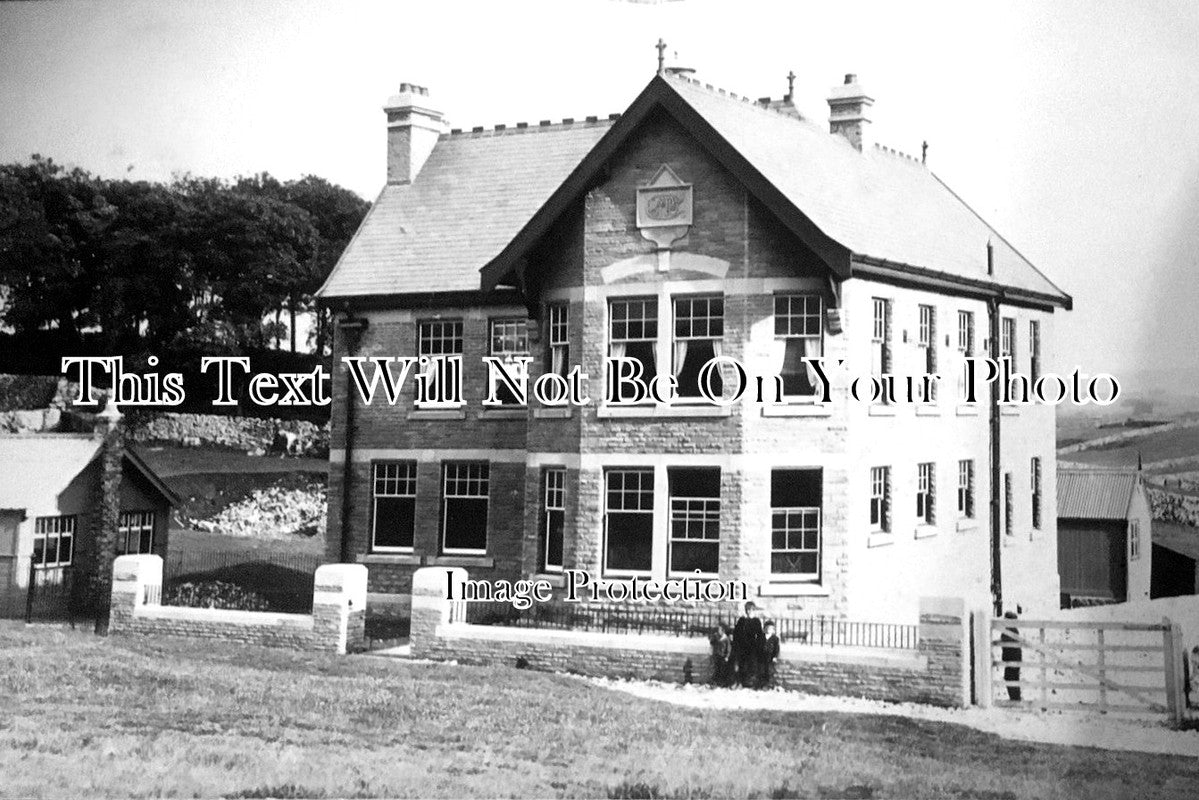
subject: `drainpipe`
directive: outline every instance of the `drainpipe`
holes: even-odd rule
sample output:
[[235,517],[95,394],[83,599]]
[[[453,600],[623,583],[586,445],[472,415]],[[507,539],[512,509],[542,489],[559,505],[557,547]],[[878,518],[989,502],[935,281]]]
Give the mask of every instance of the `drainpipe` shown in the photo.
[[[347,372],[346,377],[346,401],[344,423],[344,451],[339,553],[339,563],[349,563],[352,557],[350,542],[351,493],[355,412],[356,405],[353,388]],[[345,336],[345,348],[347,357],[356,355],[362,334],[368,324],[367,319],[351,317],[347,308],[346,316],[337,324],[337,330]],[[333,353],[338,352],[334,346]]]
[[[999,380],[991,383],[989,410],[989,444],[991,493],[990,498],[991,590],[995,617],[1001,616],[1003,612],[1001,555],[1002,551],[1001,499],[1001,435],[999,397]],[[1000,328],[999,301],[998,297],[987,300],[989,327],[989,358],[998,365]]]

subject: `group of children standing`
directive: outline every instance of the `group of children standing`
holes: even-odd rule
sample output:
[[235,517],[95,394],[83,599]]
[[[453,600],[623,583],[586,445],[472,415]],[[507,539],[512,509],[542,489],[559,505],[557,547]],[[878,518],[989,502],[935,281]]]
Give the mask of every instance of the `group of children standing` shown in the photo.
[[724,687],[736,685],[754,689],[767,688],[773,686],[775,662],[779,654],[780,642],[773,622],[769,620],[763,621],[759,616],[759,609],[753,601],[745,603],[744,612],[732,628],[722,623],[711,637],[713,673],[713,684]]

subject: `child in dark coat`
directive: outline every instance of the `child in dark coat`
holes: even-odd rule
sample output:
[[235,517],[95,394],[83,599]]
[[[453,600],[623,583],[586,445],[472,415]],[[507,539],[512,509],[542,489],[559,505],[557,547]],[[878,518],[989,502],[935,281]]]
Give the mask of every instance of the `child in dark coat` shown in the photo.
[[764,626],[764,638],[762,650],[761,664],[764,678],[763,686],[767,688],[773,688],[774,684],[776,660],[780,651],[780,640],[776,632],[775,624],[771,621],[767,621]]
[[733,676],[732,649],[732,639],[730,626],[722,624],[713,633],[710,638],[712,649],[712,677],[714,685],[722,687],[727,687],[731,685]]

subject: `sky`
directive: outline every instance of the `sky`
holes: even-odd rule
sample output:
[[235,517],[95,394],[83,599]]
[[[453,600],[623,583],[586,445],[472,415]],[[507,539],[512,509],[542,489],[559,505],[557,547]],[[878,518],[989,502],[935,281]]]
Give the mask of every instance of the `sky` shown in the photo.
[[796,72],[796,103],[812,119],[826,119],[828,90],[852,71],[875,99],[870,139],[915,155],[928,140],[928,166],[1075,300],[1075,309],[1058,317],[1051,368],[1113,373],[1133,392],[1162,384],[1199,391],[1199,171],[1199,3],[1183,0],[1123,2],[876,2],[832,3],[690,0],[663,3],[580,0],[409,3],[222,1],[0,3],[0,163],[39,153],[102,175],[164,180],[177,172],[231,177],[265,170],[283,179],[316,174],[373,199],[384,182],[384,103],[403,81],[429,86],[432,102],[456,128],[622,112],[655,73],[658,37],[702,80],[750,97],[782,96],[788,71]]

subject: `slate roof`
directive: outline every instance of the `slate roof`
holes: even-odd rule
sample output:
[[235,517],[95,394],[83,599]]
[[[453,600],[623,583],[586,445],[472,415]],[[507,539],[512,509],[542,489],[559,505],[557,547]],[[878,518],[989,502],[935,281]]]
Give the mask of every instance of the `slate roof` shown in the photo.
[[[101,440],[89,434],[18,434],[0,436],[0,464],[11,465],[0,484],[0,509],[24,509],[30,507],[30,499],[60,491],[89,466],[99,454]],[[139,473],[174,506],[181,501],[145,463],[133,450],[125,449],[126,463]]]
[[1152,525],[1152,540],[1153,544],[1165,547],[1177,553],[1199,560],[1199,528],[1187,525],[1153,520]]
[[386,185],[319,294],[326,297],[423,292],[480,290],[479,269],[493,258],[535,213],[613,123],[605,120],[443,135],[412,184]]
[[1127,518],[1134,491],[1138,486],[1139,474],[1133,470],[1066,468],[1059,466],[1057,473],[1057,517],[1064,518],[1111,520],[1123,520]]
[[[1041,273],[921,163],[874,147],[861,152],[822,125],[733,96],[684,76],[655,77],[624,115],[650,102],[682,103],[746,161],[749,168],[825,237],[846,249],[857,260],[893,265],[914,274],[951,276],[987,287],[1009,287],[1039,294],[1069,308],[1071,299]],[[384,191],[320,293],[322,297],[480,289],[479,271],[500,254],[538,214],[552,213],[547,201],[588,155],[614,125],[606,120],[591,124],[520,129],[443,136],[412,185],[388,186]],[[987,276],[986,243],[992,243],[994,276]],[[616,123],[627,136],[629,126]]]

